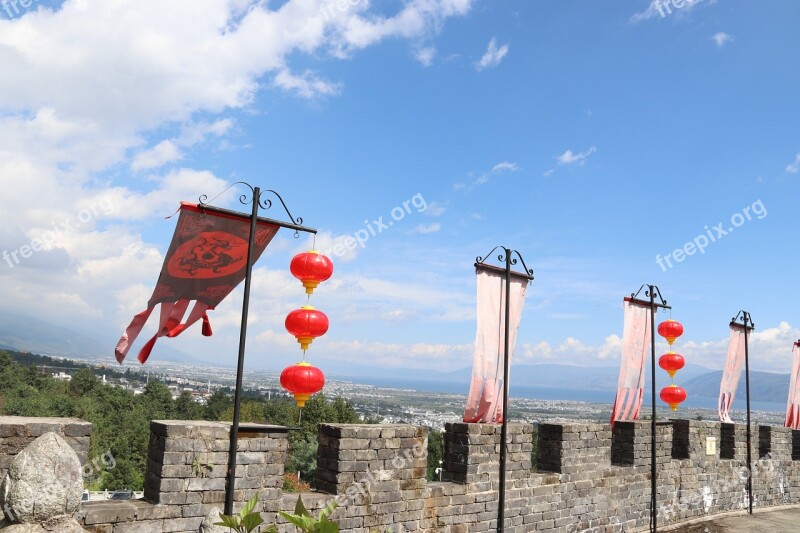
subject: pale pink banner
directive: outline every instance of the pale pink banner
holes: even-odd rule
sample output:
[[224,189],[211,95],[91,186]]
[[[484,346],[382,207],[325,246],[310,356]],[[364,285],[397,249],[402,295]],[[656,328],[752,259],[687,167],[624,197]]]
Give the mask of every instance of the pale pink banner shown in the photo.
[[647,351],[650,347],[651,333],[650,307],[625,299],[624,304],[623,347],[617,392],[611,418],[612,426],[615,421],[630,421],[638,419],[643,398],[643,392],[645,376],[645,360]]
[[730,326],[730,338],[726,361],[721,382],[718,406],[719,418],[721,422],[731,423],[732,421],[729,415],[731,405],[734,399],[744,364],[745,346],[745,328],[736,326]]
[[[477,325],[471,385],[463,418],[464,422],[502,423],[503,404],[502,385],[504,366],[505,296],[505,274],[503,270],[491,270],[479,268],[477,272]],[[510,358],[513,353],[529,280],[522,276],[512,274],[510,282],[510,309],[509,350]]]
[[790,378],[790,383],[785,421],[785,426],[794,429],[800,429],[800,340],[794,344],[793,351],[793,363]]

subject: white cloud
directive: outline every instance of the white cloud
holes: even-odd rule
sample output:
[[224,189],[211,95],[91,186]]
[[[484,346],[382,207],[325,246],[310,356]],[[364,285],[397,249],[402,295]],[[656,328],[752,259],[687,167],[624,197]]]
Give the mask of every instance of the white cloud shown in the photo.
[[442,226],[439,222],[428,224],[421,224],[417,225],[412,233],[423,234],[428,234],[435,233],[440,231]]
[[674,3],[676,0],[652,0],[645,11],[634,14],[630,19],[630,23],[635,24],[656,17],[665,18],[674,14],[678,16],[690,13],[693,8],[703,3],[710,5],[716,3],[716,0],[686,0],[680,3],[680,7]]
[[[786,373],[791,370],[791,351],[793,343],[800,335],[800,330],[784,321],[773,327],[762,330],[755,330],[750,337],[750,353],[758,353],[759,370]],[[711,341],[688,341],[680,344],[676,350],[685,356],[686,360],[714,369],[722,369],[725,363],[729,339],[727,337]]]
[[228,133],[233,126],[233,121],[228,118],[224,118],[211,123],[205,122],[200,122],[196,123],[190,122],[185,125],[180,135],[175,141],[179,146],[188,147],[193,146],[201,142],[209,135],[220,137]]
[[504,161],[497,164],[492,168],[492,172],[496,173],[500,172],[505,171],[515,172],[521,170],[516,162],[510,162]]
[[[412,38],[437,33],[446,17],[462,16],[468,13],[474,0],[410,0],[399,13],[392,17],[374,16],[364,17],[352,16],[344,17],[336,26],[339,33],[332,38],[335,47],[334,56],[345,57],[354,51],[369,46],[389,37],[397,37]],[[357,7],[363,9],[368,8],[369,2],[358,2]],[[316,2],[306,2],[315,6]]]
[[436,51],[436,47],[426,47],[420,49],[416,51],[414,55],[416,60],[421,64],[426,67],[432,66]]
[[274,85],[288,91],[293,92],[302,97],[311,99],[322,96],[333,96],[338,94],[341,90],[341,84],[328,82],[318,77],[316,73],[307,70],[302,75],[298,76],[293,74],[287,69],[283,69],[275,76]]
[[[519,363],[536,363],[548,361],[563,361],[568,360],[570,364],[580,366],[596,366],[600,364],[615,364],[620,359],[622,351],[622,338],[616,334],[611,334],[605,338],[602,344],[592,346],[570,336],[556,346],[546,342],[524,343],[517,347],[515,358]],[[759,370],[786,373],[791,369],[791,352],[793,343],[800,335],[800,330],[786,322],[781,322],[777,326],[752,332],[750,348],[751,353],[758,353],[759,361]],[[677,341],[674,349],[685,357],[688,362],[712,369],[723,369],[725,362],[728,344],[728,337],[712,340],[699,341],[686,339]],[[669,349],[665,341],[658,339],[656,349],[657,353],[664,353]]]
[[589,156],[596,152],[596,147],[593,146],[583,152],[575,153],[572,150],[568,149],[556,158],[559,165],[575,165],[573,164],[583,165]]
[[133,171],[147,170],[159,167],[167,163],[182,159],[183,155],[178,147],[170,140],[164,140],[151,149],[139,153],[134,159],[131,165]]
[[493,37],[489,43],[486,51],[479,61],[476,64],[476,68],[479,72],[487,68],[498,66],[509,51],[509,44],[504,44],[498,48],[497,45],[496,38]]
[[491,177],[507,172],[516,172],[522,169],[514,162],[502,161],[502,162],[495,164],[490,171],[482,173],[469,184],[461,183],[454,184],[454,190],[462,190],[469,191],[486,184],[491,181]]
[[715,43],[717,47],[721,48],[734,39],[732,36],[724,32],[719,32],[714,35],[711,38]]
[[795,157],[795,158],[794,162],[789,164],[786,168],[785,171],[788,173],[797,174],[800,169],[800,152],[798,152]]
[[431,216],[437,217],[443,215],[446,211],[446,207],[435,201],[430,201],[428,205],[424,212],[426,215]]
[[597,364],[620,359],[622,349],[622,340],[618,335],[613,334],[606,337],[602,344],[595,346],[589,345],[572,337],[568,337],[556,347],[547,342],[540,342],[535,344],[525,343],[518,347],[516,353],[517,361],[521,363],[535,363],[549,360],[568,361],[570,365],[583,366],[597,366]]
[[229,119],[221,119],[209,124],[205,122],[195,123],[186,123],[179,137],[162,141],[154,147],[138,153],[131,164],[131,169],[135,172],[143,170],[151,170],[184,158],[184,154],[181,148],[190,148],[200,143],[209,135],[220,137],[224,135],[231,129],[233,122]]
[[[338,95],[342,85],[315,72],[293,67],[304,58],[342,58],[389,38],[406,39],[412,48],[436,36],[448,18],[467,14],[473,0],[406,0],[396,13],[374,14],[366,1],[326,15],[315,0],[288,0],[276,3],[257,0],[178,0],[166,3],[155,0],[66,0],[53,7],[40,6],[10,20],[0,17],[0,170],[6,192],[0,218],[2,249],[14,250],[51,229],[54,223],[73,220],[86,205],[106,200],[114,206],[20,264],[0,271],[11,282],[0,284],[0,299],[63,323],[63,309],[68,307],[74,320],[83,316],[102,317],[118,326],[130,319],[131,308],[139,311],[149,294],[162,258],[158,248],[126,224],[148,219],[147,235],[172,230],[173,221],[163,223],[160,218],[176,211],[178,199],[195,199],[198,191],[213,193],[227,187],[227,182],[205,168],[193,168],[193,150],[229,134],[235,123],[224,115],[253,108],[258,92],[271,89],[311,98]],[[334,245],[346,237],[321,234],[320,239]],[[339,261],[351,259],[358,250],[349,250]],[[158,169],[180,161],[181,168]]]
[[397,343],[369,342],[354,340],[356,341],[337,341],[329,342],[326,347],[332,355],[336,356],[337,360],[349,361],[363,364],[365,361],[382,366],[404,368],[434,368],[438,369],[463,367],[466,361],[470,361],[474,347],[473,343],[456,345],[428,343],[415,343],[409,344]]

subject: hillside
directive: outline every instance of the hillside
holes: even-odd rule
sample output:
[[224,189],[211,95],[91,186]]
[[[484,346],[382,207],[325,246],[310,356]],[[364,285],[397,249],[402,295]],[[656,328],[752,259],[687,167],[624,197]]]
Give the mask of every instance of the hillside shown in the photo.
[[[787,401],[790,379],[788,374],[780,374],[750,370],[751,401],[764,401],[780,403]],[[722,371],[713,371],[684,382],[683,386],[690,393],[698,396],[715,398],[719,396]],[[745,398],[745,376],[743,371],[737,393],[737,398]]]

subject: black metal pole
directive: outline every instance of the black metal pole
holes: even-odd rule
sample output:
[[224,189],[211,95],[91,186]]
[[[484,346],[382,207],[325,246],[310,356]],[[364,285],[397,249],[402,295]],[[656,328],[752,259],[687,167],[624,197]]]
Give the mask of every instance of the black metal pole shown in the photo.
[[503,389],[503,400],[502,419],[500,443],[500,470],[497,532],[502,533],[504,529],[505,489],[506,469],[506,449],[507,427],[508,390],[509,370],[509,362],[510,298],[511,255],[512,251],[505,247],[505,317],[504,340],[504,366]]
[[249,304],[250,289],[255,243],[255,237],[260,197],[260,187],[254,187],[251,220],[246,267],[242,312],[234,403],[233,419],[230,431],[230,438],[224,514],[233,515],[233,504],[235,485],[235,478],[237,459],[238,435],[244,360]]
[[752,493],[753,477],[751,454],[751,420],[750,397],[749,362],[748,331],[748,324],[750,321],[749,313],[743,312],[744,330],[745,354],[746,390],[746,409],[747,413],[746,418],[747,454],[748,482],[748,510],[751,515],[753,511],[753,497]]
[[[500,246],[496,246],[485,256],[476,258],[475,269],[483,269],[497,273],[503,272],[505,283],[505,314],[504,341],[503,398],[500,444],[500,459],[498,497],[498,514],[496,530],[500,533],[504,531],[505,492],[506,474],[507,423],[508,415],[510,350],[509,346],[510,334],[510,296],[512,265],[517,265],[517,259],[512,259],[512,253],[516,253],[524,269],[524,273],[514,272],[514,276],[520,276],[529,282],[534,279],[533,270],[528,268],[519,252]],[[484,258],[488,258],[498,249],[502,250],[505,255],[498,255],[498,261],[505,261],[504,269],[484,263]]]
[[656,383],[655,366],[656,362],[655,355],[655,286],[649,285],[650,307],[651,345],[651,387],[652,409],[651,432],[651,515],[653,531],[657,532],[657,496],[656,492],[657,488],[656,451]]

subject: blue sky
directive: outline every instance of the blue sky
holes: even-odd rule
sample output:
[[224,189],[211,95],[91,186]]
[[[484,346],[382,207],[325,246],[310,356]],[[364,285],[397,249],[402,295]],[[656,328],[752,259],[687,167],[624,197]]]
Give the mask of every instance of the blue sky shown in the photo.
[[[744,307],[756,322],[752,369],[789,372],[792,341],[798,339],[796,215],[800,175],[798,3],[789,0],[769,2],[695,0],[661,9],[651,2],[432,0],[323,2],[170,1],[35,2],[26,10],[0,10],[0,178],[4,187],[0,250],[18,254],[0,262],[0,306],[91,333],[112,347],[126,323],[147,304],[175,223],[165,219],[181,201],[216,194],[238,179],[280,192],[294,214],[320,230],[317,246],[328,250],[408,202],[402,218],[354,250],[334,255],[335,276],[314,294],[314,303],[331,317],[331,331],[312,345],[308,358],[324,368],[343,369],[353,365],[448,370],[470,366],[475,324],[474,259],[500,244],[519,250],[537,277],[529,290],[515,358],[521,364],[618,365],[622,327],[621,298],[645,283],[657,283],[687,331],[676,346],[692,363],[722,367],[729,319]],[[257,266],[254,282],[248,365],[279,370],[299,357],[299,348],[282,326],[286,313],[305,302],[301,288],[287,272],[291,256],[311,244],[282,231]],[[235,364],[241,294],[233,295],[211,314],[216,336],[206,340],[195,330],[163,343],[202,359]],[[20,250],[57,226],[80,220],[24,259]],[[242,210],[231,191],[216,203]],[[676,248],[692,254],[675,260]]]

